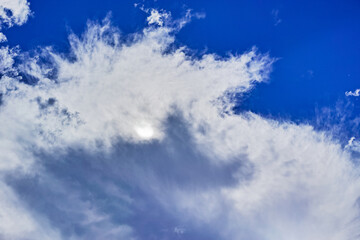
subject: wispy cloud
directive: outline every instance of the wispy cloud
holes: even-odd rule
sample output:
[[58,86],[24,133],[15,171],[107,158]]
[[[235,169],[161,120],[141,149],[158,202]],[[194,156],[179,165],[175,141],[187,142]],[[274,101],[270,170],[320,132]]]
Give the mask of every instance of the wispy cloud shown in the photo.
[[279,25],[282,21],[282,20],[279,16],[279,9],[273,9],[271,12],[272,18],[273,16],[274,26],[275,26]]
[[350,91],[345,92],[345,95],[348,96],[352,96],[356,97],[360,96],[360,89],[356,89],[354,92]]

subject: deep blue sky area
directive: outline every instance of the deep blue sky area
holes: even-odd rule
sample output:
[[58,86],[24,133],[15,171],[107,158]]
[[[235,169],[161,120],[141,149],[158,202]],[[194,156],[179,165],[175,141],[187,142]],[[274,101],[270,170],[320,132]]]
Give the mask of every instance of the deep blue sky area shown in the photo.
[[317,112],[326,107],[335,108],[336,104],[352,105],[349,119],[360,113],[357,98],[346,98],[344,92],[360,88],[360,1],[264,1],[260,0],[246,1],[213,1],[205,0],[157,1],[79,0],[32,0],[30,4],[33,15],[25,25],[5,30],[10,46],[20,45],[23,50],[30,50],[40,46],[52,45],[60,51],[65,51],[68,46],[67,37],[70,31],[80,34],[84,29],[87,20],[101,20],[111,11],[114,25],[119,27],[124,34],[139,31],[146,25],[146,14],[139,9],[134,7],[134,3],[140,3],[149,8],[153,7],[170,11],[175,18],[182,16],[187,9],[207,14],[204,19],[194,20],[177,34],[177,41],[192,49],[225,55],[229,52],[239,54],[255,46],[263,53],[269,52],[270,56],[277,58],[269,83],[259,85],[249,94],[243,98],[237,110],[249,110],[268,117],[289,119],[295,121],[314,121]]

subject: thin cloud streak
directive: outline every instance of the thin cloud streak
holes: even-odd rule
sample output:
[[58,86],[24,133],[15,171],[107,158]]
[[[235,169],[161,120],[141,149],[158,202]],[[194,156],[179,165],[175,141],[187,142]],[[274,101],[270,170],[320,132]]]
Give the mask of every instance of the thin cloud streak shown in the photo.
[[356,89],[354,92],[350,91],[345,92],[345,95],[348,96],[352,96],[356,97],[360,96],[360,89]]
[[278,26],[282,21],[282,20],[279,16],[279,9],[273,9],[271,12],[271,14],[273,18],[274,22],[274,26]]

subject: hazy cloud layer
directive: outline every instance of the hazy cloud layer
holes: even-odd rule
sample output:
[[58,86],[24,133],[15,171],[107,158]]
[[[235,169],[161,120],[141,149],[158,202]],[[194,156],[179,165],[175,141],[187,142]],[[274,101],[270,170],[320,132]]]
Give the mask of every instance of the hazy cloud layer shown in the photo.
[[[250,112],[235,115],[232,111],[234,94],[250,91],[254,84],[268,79],[273,59],[253,49],[245,53],[224,58],[212,53],[194,57],[185,46],[179,48],[174,45],[174,34],[195,15],[190,14],[179,20],[172,20],[166,11],[149,10],[149,26],[139,33],[123,37],[107,18],[101,23],[90,22],[82,36],[70,35],[71,54],[67,55],[55,52],[50,48],[45,48],[32,58],[16,49],[2,48],[0,52],[1,61],[0,150],[0,209],[0,238],[9,239],[231,239],[277,240],[300,239],[334,240],[357,239],[360,233],[358,200],[360,187],[355,157],[324,132],[317,132],[310,126],[268,120]],[[22,59],[15,65],[14,58]]]

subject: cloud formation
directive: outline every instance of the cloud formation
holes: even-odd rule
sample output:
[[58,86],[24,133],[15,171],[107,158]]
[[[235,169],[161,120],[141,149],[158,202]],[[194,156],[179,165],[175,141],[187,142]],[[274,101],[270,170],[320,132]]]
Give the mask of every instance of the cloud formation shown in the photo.
[[[151,9],[148,20],[149,26],[141,32],[123,37],[107,18],[102,23],[90,22],[82,36],[70,35],[71,54],[65,55],[44,47],[39,54],[31,58],[16,49],[3,48],[0,57],[5,60],[1,63],[0,148],[1,197],[0,206],[4,210],[0,222],[2,237],[8,239],[133,239],[234,239],[275,240],[302,239],[333,240],[356,239],[359,235],[359,211],[358,200],[360,189],[359,173],[353,156],[325,132],[317,132],[310,126],[270,120],[248,111],[237,115],[232,112],[234,94],[249,92],[259,82],[267,81],[273,61],[267,54],[260,54],[254,48],[240,55],[221,57],[214,54],[195,56],[185,46],[175,47],[175,33],[182,24],[165,24],[159,11]],[[14,58],[20,56],[23,62],[15,64]],[[189,20],[186,16],[177,23],[184,23]]]
[[[25,0],[0,0],[0,30],[4,27],[11,27],[15,25],[20,25],[24,24],[27,20],[30,14],[30,12],[29,3]],[[0,42],[4,42],[8,40],[7,39],[5,35],[1,32],[0,33]]]
[[10,27],[14,25],[20,25],[24,24],[27,20],[30,14],[30,12],[29,3],[25,0],[1,0],[0,3],[0,16],[2,23]]
[[354,92],[350,91],[345,92],[345,95],[348,96],[352,96],[356,97],[360,96],[360,89],[356,89]]

